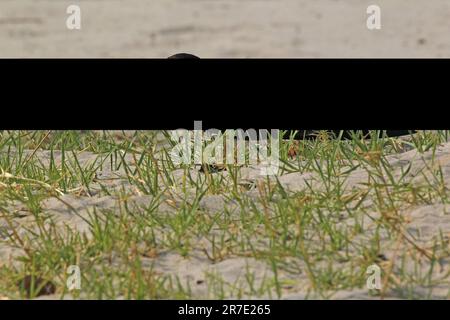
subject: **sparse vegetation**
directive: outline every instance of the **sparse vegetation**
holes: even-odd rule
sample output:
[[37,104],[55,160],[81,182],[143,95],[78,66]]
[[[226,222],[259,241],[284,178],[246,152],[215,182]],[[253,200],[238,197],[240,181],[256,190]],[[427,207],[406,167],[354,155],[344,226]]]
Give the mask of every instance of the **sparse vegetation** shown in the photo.
[[[349,298],[353,292],[357,297],[421,299],[449,298],[450,218],[448,214],[450,170],[449,131],[420,131],[407,137],[387,138],[374,132],[365,140],[357,132],[347,141],[320,131],[316,139],[303,141],[283,140],[281,144],[282,167],[277,177],[260,177],[252,167],[228,165],[222,170],[175,165],[169,157],[165,134],[154,131],[119,132],[103,131],[5,131],[0,134],[0,298],[17,299],[38,297],[46,285],[53,285],[52,298],[111,299],[164,299],[286,298]],[[375,263],[382,269],[382,290],[366,289],[366,268]],[[81,289],[69,291],[65,283],[70,275],[66,271],[69,265],[78,265],[81,271]],[[23,289],[23,279],[40,279],[28,281],[29,290]],[[295,144],[296,156],[291,158],[289,150]]]

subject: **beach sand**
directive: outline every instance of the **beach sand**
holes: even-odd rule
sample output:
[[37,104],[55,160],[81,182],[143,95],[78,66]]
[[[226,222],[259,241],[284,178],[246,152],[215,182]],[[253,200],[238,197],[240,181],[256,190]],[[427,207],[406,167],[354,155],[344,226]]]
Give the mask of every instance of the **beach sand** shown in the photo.
[[[380,0],[376,1],[356,0],[119,0],[60,1],[47,0],[0,0],[0,57],[165,57],[178,52],[190,52],[205,58],[274,57],[450,57],[450,2],[446,0]],[[71,4],[78,4],[81,9],[81,30],[70,30],[66,28],[67,8]],[[381,9],[381,30],[368,30],[366,26],[367,6],[377,4]]]
[[[128,180],[123,168],[111,170],[110,157],[105,157],[102,168],[96,171],[96,179],[89,185],[90,195],[84,194],[67,193],[59,198],[49,197],[41,202],[42,213],[53,218],[58,228],[68,227],[89,239],[93,238],[91,229],[87,221],[94,210],[119,216],[125,204],[135,213],[149,207],[156,197],[140,193]],[[194,236],[190,240],[194,248],[185,257],[175,250],[160,249],[157,256],[142,256],[142,270],[152,270],[161,275],[179,278],[182,283],[192,282],[192,295],[196,298],[210,298],[208,288],[208,274],[219,274],[227,284],[241,284],[244,292],[248,292],[245,276],[249,269],[254,276],[255,286],[259,287],[268,278],[274,277],[271,265],[262,259],[232,253],[220,261],[211,261],[203,249],[211,246],[206,237]],[[395,261],[393,274],[400,277],[405,270],[412,275],[421,272],[428,273],[433,285],[425,288],[411,280],[410,288],[406,286],[386,291],[386,299],[425,298],[439,299],[448,297],[448,281],[444,276],[450,272],[450,260],[448,255],[439,259],[438,266],[432,267],[430,262],[405,244],[400,255],[395,246],[396,239],[381,231],[375,221],[381,218],[380,213],[369,209],[376,199],[371,196],[362,202],[362,207],[367,207],[367,214],[361,215],[361,224],[365,226],[365,231],[351,240],[355,244],[347,254],[361,258],[358,253],[352,251],[360,244],[370,244],[374,234],[379,234],[379,246],[385,260]],[[392,168],[391,175],[397,179],[402,179],[418,189],[431,180],[429,168],[434,168],[439,164],[445,186],[450,180],[450,143],[446,142],[422,154],[415,149],[387,156],[386,160]],[[447,204],[438,199],[425,204],[408,206],[399,213],[405,220],[405,233],[414,240],[414,244],[422,248],[432,248],[441,237],[448,239],[450,232],[450,217]],[[283,286],[282,297],[286,299],[323,298],[323,296],[308,293],[310,284],[304,260],[300,256],[285,258],[286,266],[297,266],[299,270],[279,268],[278,277],[282,283],[294,282],[295,285]],[[226,194],[210,194],[203,197],[198,204],[197,215],[204,214],[217,218],[226,213],[232,221],[238,221],[242,215],[240,206]],[[276,178],[289,196],[309,190],[308,186],[317,191],[325,188],[316,172],[284,172]],[[14,213],[13,223],[21,233],[36,227],[35,218],[24,206],[16,201],[8,206],[9,212]],[[365,190],[369,173],[362,167],[345,174],[345,182],[342,186],[343,190]],[[328,298],[339,299],[378,299],[363,287],[337,290]],[[255,185],[267,177],[260,176],[258,166],[244,166],[237,173],[239,185]],[[339,217],[335,226],[336,230],[352,226],[356,221],[351,217],[356,212],[337,212],[325,210],[321,214]],[[62,161],[62,152],[41,150],[34,152],[28,149],[27,154],[33,153],[45,167],[52,158],[57,164]],[[2,243],[0,247],[0,266],[23,254],[22,250]],[[161,202],[155,215],[163,217],[176,215],[181,202],[169,206],[168,198]],[[97,163],[102,156],[82,150],[77,156],[81,167],[88,167],[93,163]],[[186,171],[178,169],[173,172],[174,179],[173,192],[181,192]],[[334,268],[352,273],[353,263],[358,260],[334,261]],[[258,249],[266,250],[267,239],[255,233],[250,242]],[[260,193],[255,186],[241,194],[253,200],[258,207]],[[11,225],[0,219],[0,240],[11,232]],[[191,179],[207,179],[197,169],[189,169]],[[223,177],[227,182],[230,176],[227,171],[212,174]],[[132,166],[134,159],[130,153],[123,158]],[[116,191],[127,191],[128,197],[118,197]],[[320,246],[321,242],[313,237],[308,243]],[[164,227],[161,232],[158,237],[162,237],[169,230]],[[220,229],[212,228],[211,233],[220,235]],[[278,202],[269,203],[274,211]],[[264,294],[260,298],[277,297]],[[165,187],[163,182],[159,182],[161,190]],[[228,298],[239,298],[231,293]],[[61,298],[57,295],[43,298]],[[109,190],[110,195],[105,195],[104,190]],[[19,268],[20,260],[14,260]],[[194,199],[196,190],[191,190]],[[121,261],[117,255],[117,265]]]

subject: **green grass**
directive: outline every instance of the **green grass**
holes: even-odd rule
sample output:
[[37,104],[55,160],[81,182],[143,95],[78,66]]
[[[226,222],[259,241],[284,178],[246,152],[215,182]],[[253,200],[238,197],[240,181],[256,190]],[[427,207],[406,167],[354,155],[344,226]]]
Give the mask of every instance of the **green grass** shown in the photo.
[[[376,263],[383,269],[383,290],[369,292],[375,298],[387,296],[393,292],[400,292],[403,298],[432,298],[435,285],[449,285],[449,270],[439,271],[442,262],[450,258],[447,234],[437,234],[426,247],[406,230],[408,220],[404,212],[423,205],[449,203],[447,182],[441,169],[431,162],[418,174],[424,178],[421,184],[411,183],[408,168],[396,175],[388,160],[390,156],[409,150],[434,154],[439,145],[448,140],[448,131],[421,131],[405,138],[387,138],[372,131],[370,139],[363,139],[357,131],[350,140],[344,140],[319,131],[317,139],[298,142],[298,153],[294,159],[288,158],[288,150],[295,142],[290,139],[281,141],[282,173],[314,173],[323,187],[310,184],[300,191],[290,192],[276,179],[264,178],[249,182],[241,181],[239,167],[229,165],[216,173],[211,166],[200,172],[192,166],[176,166],[168,156],[168,149],[160,141],[161,133],[150,131],[122,135],[116,132],[42,131],[3,131],[0,135],[0,297],[11,299],[35,298],[40,288],[32,288],[31,293],[25,292],[16,284],[28,274],[54,283],[57,297],[104,299],[161,299],[206,298],[211,299],[267,297],[277,299],[300,291],[308,298],[333,298],[338,292],[364,289],[367,277],[365,272],[368,266]],[[207,264],[214,266],[231,259],[245,258],[247,262],[233,282],[217,271],[206,271],[200,283],[157,267],[157,262],[170,253],[186,260],[201,257]],[[85,222],[90,232],[84,234],[44,209],[43,202],[49,199],[57,199],[70,208],[69,213]],[[119,204],[116,210],[89,207],[84,215],[65,200],[67,195],[86,198],[114,197]],[[66,286],[68,275],[66,271],[69,265],[77,265],[81,268],[82,289],[69,292]],[[202,200],[216,194],[233,203],[233,208],[206,210],[200,205]],[[347,177],[358,169],[367,174],[367,181],[357,188],[344,188]],[[99,175],[106,167],[114,172],[122,172],[121,176],[103,180]],[[140,207],[135,206],[130,199],[135,196],[148,198],[148,203]],[[268,267],[263,274],[257,274],[251,263],[261,263]],[[7,259],[2,256],[2,248],[15,253],[13,258]],[[417,287],[426,288],[426,294],[417,296]],[[197,286],[205,286],[204,294],[198,296]],[[119,181],[125,184],[111,188],[111,181]],[[87,163],[83,158],[88,152],[94,154]]]

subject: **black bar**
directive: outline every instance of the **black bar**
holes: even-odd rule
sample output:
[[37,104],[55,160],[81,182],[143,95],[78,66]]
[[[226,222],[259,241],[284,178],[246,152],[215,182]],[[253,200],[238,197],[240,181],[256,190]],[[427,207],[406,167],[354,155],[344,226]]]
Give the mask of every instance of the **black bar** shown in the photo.
[[203,128],[269,128],[292,129],[444,129],[449,127],[444,112],[448,103],[450,60],[403,59],[238,59],[218,60],[210,59],[188,60],[153,59],[12,59],[0,60],[2,101],[1,128],[6,129],[159,129],[192,128],[195,120],[203,120]]
[[[403,300],[389,301],[373,300],[369,301],[355,300],[331,300],[327,301],[311,300],[307,301],[297,300],[228,300],[224,301],[198,300],[189,301],[181,300],[141,301],[83,301],[79,300],[73,301],[35,301],[1,301],[0,306],[5,315],[10,314],[17,318],[21,318],[30,316],[49,320],[58,319],[83,319],[87,317],[97,319],[103,319],[111,315],[118,319],[131,319],[139,316],[145,319],[270,319],[281,319],[287,317],[294,319],[318,318],[327,317],[334,319],[359,320],[364,318],[373,319],[383,319],[388,316],[403,319],[410,317],[428,317],[431,310],[436,314],[448,307],[448,302],[435,300],[421,301]],[[197,307],[209,307],[211,311],[209,318],[202,314],[185,314],[187,310],[193,310]],[[264,311],[269,310],[269,314],[249,314],[254,310],[258,313],[258,306],[268,306],[259,309]],[[241,305],[241,308],[237,307],[233,308],[234,311],[232,315],[229,307],[233,305]],[[252,306],[244,309],[243,305]]]

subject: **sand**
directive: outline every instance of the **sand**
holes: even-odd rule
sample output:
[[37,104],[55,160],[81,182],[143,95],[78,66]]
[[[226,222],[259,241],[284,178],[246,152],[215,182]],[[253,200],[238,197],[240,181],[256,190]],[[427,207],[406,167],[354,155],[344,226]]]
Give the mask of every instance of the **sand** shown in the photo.
[[[0,57],[165,57],[178,52],[189,52],[204,57],[219,58],[256,57],[450,57],[450,2],[446,0],[370,0],[173,0],[18,0],[0,0]],[[366,9],[371,3],[381,6],[382,30],[369,31],[366,26]],[[77,4],[81,6],[82,21],[81,30],[67,30],[66,25],[66,8],[71,4]]]
[[[255,274],[255,284],[260,284],[266,278],[272,277],[273,273],[269,264],[250,257],[232,256],[213,264],[201,249],[206,244],[204,239],[199,238],[195,249],[186,258],[173,251],[161,251],[157,257],[142,257],[143,268],[151,268],[161,274],[178,277],[183,283],[189,281],[195,284],[192,288],[193,296],[197,298],[208,298],[205,274],[217,273],[228,283],[240,283],[247,269]],[[43,212],[52,216],[55,221],[90,237],[90,229],[85,220],[93,209],[117,212],[123,204],[115,195],[109,196],[101,195],[101,184],[113,194],[123,188],[135,196],[128,197],[128,206],[145,207],[152,201],[152,196],[136,193],[124,175],[123,169],[111,170],[107,159],[103,168],[97,172],[96,182],[90,185],[90,194],[68,194],[61,197],[62,201],[55,198],[45,199],[41,204]],[[446,186],[450,180],[450,141],[439,146],[434,154],[431,150],[422,154],[414,150],[387,156],[387,160],[393,168],[392,175],[397,179],[410,167],[403,179],[416,186],[423,185],[431,173],[426,169],[439,164]],[[437,201],[432,203],[411,207],[400,214],[408,218],[407,231],[415,240],[418,245],[428,248],[441,234],[447,237],[450,233],[450,217],[448,204]],[[290,194],[307,189],[307,183],[317,191],[324,187],[316,173],[296,173],[281,173],[278,177],[280,184]],[[212,215],[225,211],[239,216],[239,205],[219,194],[206,196],[199,202],[199,210]],[[314,295],[310,296],[305,290],[308,279],[304,272],[295,274],[279,271],[278,277],[283,281],[288,281],[294,276],[297,284],[283,291],[283,299],[322,298]],[[445,298],[448,294],[448,284],[437,281],[433,288],[412,287],[415,298]],[[348,174],[344,188],[348,190],[353,189],[365,189],[364,184],[367,180],[367,170],[358,169]],[[33,228],[33,216],[19,205],[13,203],[9,209],[14,213],[14,223],[23,227]],[[330,297],[336,299],[377,299],[364,288],[350,290],[340,290]],[[257,166],[241,168],[238,175],[240,184],[254,184],[261,177]],[[401,264],[400,258],[395,256],[391,238],[381,233],[380,245],[386,258],[396,260],[396,266]],[[23,252],[19,249],[2,245],[0,249],[0,265],[8,263],[14,257],[20,256]],[[376,219],[380,216],[375,214],[365,217],[367,228],[360,238],[352,239],[362,243],[376,232],[376,224],[370,227],[372,219]],[[431,278],[438,278],[450,271],[450,260],[446,258],[439,261],[439,266],[433,269]],[[88,152],[80,152],[79,157],[80,164],[84,167],[93,162],[98,155]],[[385,294],[388,299],[404,299],[408,293],[397,290],[390,290]],[[163,203],[158,209],[158,214],[166,215],[175,214],[175,208]],[[46,151],[38,151],[35,155],[45,164],[50,160],[50,153]],[[342,212],[342,221],[337,223],[336,229],[351,222],[344,218],[348,213]],[[8,225],[3,224],[0,228],[0,238],[10,232]],[[183,170],[179,174],[173,173],[176,178],[175,187],[182,184]],[[248,188],[247,195],[256,199],[258,195],[256,188]],[[421,266],[424,271],[429,270],[430,262],[425,260]],[[54,155],[57,163],[61,160],[61,154],[55,151]],[[297,260],[299,267],[303,270],[305,266],[303,260]],[[336,262],[342,269],[347,267],[346,262]],[[193,168],[190,173],[194,176],[202,174]],[[406,265],[405,270],[418,266],[411,263]],[[226,176],[229,174],[225,171],[213,174]],[[265,245],[259,241],[255,238],[255,246]],[[44,298],[60,298],[60,296],[41,297]],[[131,156],[125,159],[132,163]],[[263,296],[260,298],[271,298],[271,296]],[[371,204],[364,202],[364,206]],[[394,274],[399,271],[393,270]]]

